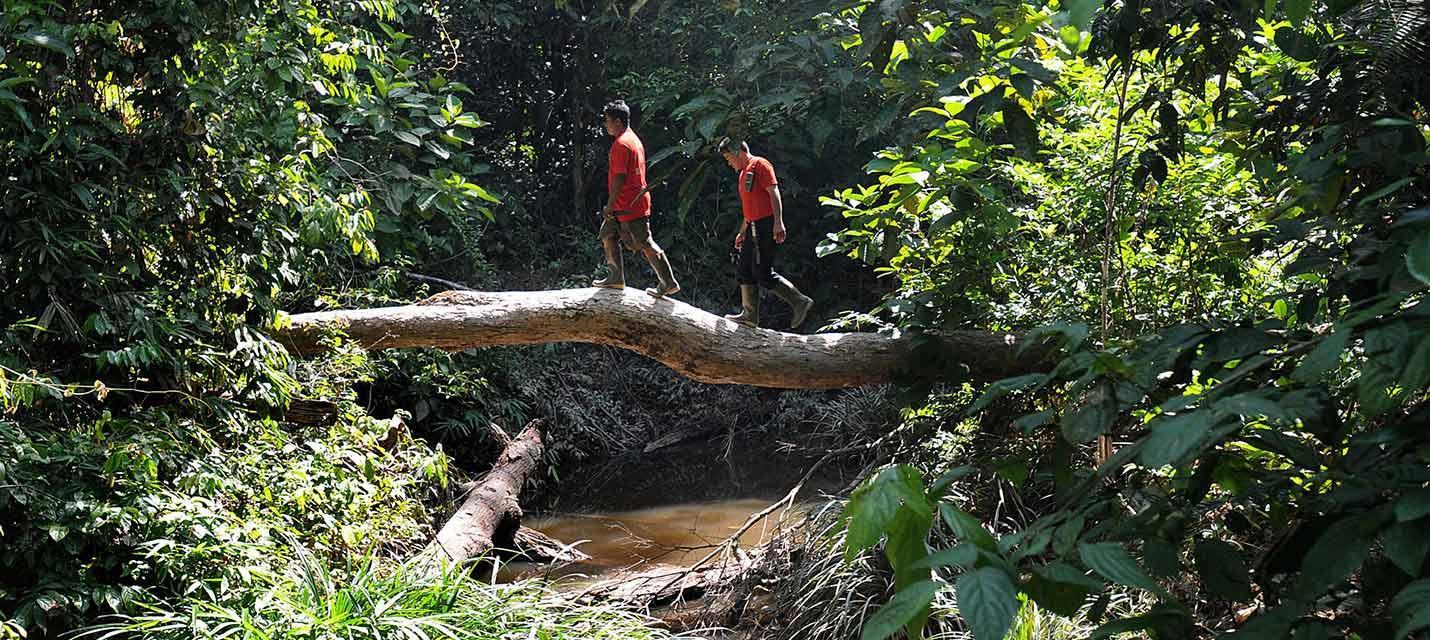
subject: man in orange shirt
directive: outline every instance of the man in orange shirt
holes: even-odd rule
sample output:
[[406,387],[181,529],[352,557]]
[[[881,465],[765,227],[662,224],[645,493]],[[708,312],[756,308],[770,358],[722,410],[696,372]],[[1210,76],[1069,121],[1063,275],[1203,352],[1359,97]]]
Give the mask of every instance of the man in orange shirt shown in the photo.
[[660,284],[646,290],[650,295],[661,297],[678,293],[681,288],[674,278],[666,253],[654,242],[649,225],[652,198],[648,192],[645,156],[642,142],[629,126],[630,110],[624,101],[618,100],[605,105],[603,115],[605,128],[614,139],[609,152],[608,175],[608,201],[602,211],[603,222],[598,233],[611,272],[607,277],[593,282],[593,286],[620,289],[625,285],[623,258],[620,247],[621,242],[630,250],[642,253],[657,275]]
[[727,138],[719,144],[720,151],[728,165],[738,173],[737,189],[742,204],[743,220],[735,239],[735,246],[739,252],[738,273],[742,303],[742,312],[724,317],[750,327],[757,327],[759,320],[760,286],[765,287],[789,304],[792,310],[791,330],[801,325],[813,303],[812,299],[804,295],[791,283],[772,269],[776,245],[786,242],[787,233],[783,218],[783,206],[774,169],[767,159],[751,155],[747,144]]

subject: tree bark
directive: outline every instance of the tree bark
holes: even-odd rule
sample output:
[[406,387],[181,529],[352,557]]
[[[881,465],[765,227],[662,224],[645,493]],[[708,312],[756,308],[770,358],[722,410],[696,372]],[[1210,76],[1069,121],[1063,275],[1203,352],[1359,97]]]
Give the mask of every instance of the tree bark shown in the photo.
[[922,342],[912,335],[893,337],[871,333],[833,333],[802,335],[747,328],[674,299],[657,299],[639,290],[575,289],[569,290],[486,293],[448,291],[414,305],[291,315],[291,323],[279,332],[279,337],[299,353],[316,352],[326,328],[338,328],[367,349],[432,347],[453,351],[479,347],[567,342],[602,344],[631,350],[661,362],[689,378],[706,383],[739,384],[786,389],[833,389],[891,382],[910,370],[957,370],[957,375],[989,379],[1048,369],[1043,349],[1023,349],[1021,335],[980,331],[951,331]]
[[538,421],[533,421],[505,448],[492,470],[482,477],[468,493],[462,505],[443,527],[422,555],[442,558],[453,563],[462,563],[491,551],[497,542],[510,543],[516,534],[522,513],[519,504],[519,497],[523,484],[541,465],[543,446]]
[[515,559],[547,565],[563,565],[589,560],[590,556],[575,548],[551,537],[537,530],[522,526],[514,534]]

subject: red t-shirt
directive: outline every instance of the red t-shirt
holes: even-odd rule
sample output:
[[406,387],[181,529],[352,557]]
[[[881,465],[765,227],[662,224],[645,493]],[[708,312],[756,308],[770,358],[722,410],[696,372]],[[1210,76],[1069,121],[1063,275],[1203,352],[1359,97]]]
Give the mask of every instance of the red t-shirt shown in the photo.
[[766,159],[751,155],[749,164],[739,173],[738,188],[745,220],[752,222],[773,216],[773,203],[769,188],[778,184],[772,164]]
[[614,201],[618,221],[626,222],[650,216],[652,199],[648,191],[636,199],[636,194],[641,192],[647,186],[645,154],[642,143],[633,130],[628,129],[615,139],[610,147],[608,163],[608,191],[615,189],[615,177],[622,174],[626,175],[625,183]]

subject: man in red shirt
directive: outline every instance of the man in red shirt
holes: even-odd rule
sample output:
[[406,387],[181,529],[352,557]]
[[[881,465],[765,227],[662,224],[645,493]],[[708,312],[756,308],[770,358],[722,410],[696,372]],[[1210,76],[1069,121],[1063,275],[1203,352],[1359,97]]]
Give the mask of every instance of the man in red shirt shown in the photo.
[[603,115],[605,128],[614,139],[609,152],[608,175],[608,201],[601,213],[603,222],[598,233],[611,272],[607,277],[593,282],[593,286],[620,289],[625,285],[623,258],[620,247],[621,242],[630,250],[642,253],[657,275],[660,284],[645,291],[651,295],[661,297],[678,293],[680,288],[674,277],[666,255],[653,239],[650,229],[651,199],[646,179],[645,153],[641,141],[629,126],[630,110],[624,101],[618,100],[605,105]]
[[728,165],[738,173],[737,189],[741,200],[743,220],[735,239],[735,246],[739,252],[738,273],[742,302],[742,312],[724,317],[750,327],[757,327],[759,320],[760,286],[765,287],[789,304],[792,310],[791,330],[801,325],[813,303],[812,299],[804,295],[791,283],[772,269],[776,245],[786,242],[787,233],[783,218],[783,206],[774,169],[767,159],[751,155],[747,144],[727,138],[719,144],[720,151]]

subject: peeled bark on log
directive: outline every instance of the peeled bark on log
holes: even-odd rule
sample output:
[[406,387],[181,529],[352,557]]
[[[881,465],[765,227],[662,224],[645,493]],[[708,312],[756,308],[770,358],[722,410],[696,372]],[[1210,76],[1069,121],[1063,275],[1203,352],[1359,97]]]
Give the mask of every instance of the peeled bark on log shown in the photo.
[[461,563],[489,552],[499,542],[509,546],[517,530],[522,513],[519,504],[519,497],[523,484],[540,466],[544,449],[539,429],[540,421],[532,421],[504,450],[491,471],[481,478],[468,493],[462,505],[443,527],[423,554],[442,558],[453,563]]
[[755,568],[750,561],[733,561],[692,569],[668,565],[655,565],[639,571],[621,572],[586,589],[581,595],[596,601],[609,601],[646,609],[669,606],[704,598],[708,592],[745,580]]
[[337,327],[367,349],[432,347],[453,351],[479,347],[567,342],[602,344],[631,350],[661,362],[691,379],[708,383],[739,384],[786,389],[834,389],[890,382],[921,358],[929,366],[960,368],[965,376],[994,378],[1048,368],[1040,349],[1024,349],[1019,335],[981,331],[942,332],[931,344],[935,349],[915,357],[916,337],[892,337],[871,333],[834,333],[802,335],[747,328],[674,299],[655,298],[639,290],[577,289],[573,290],[487,293],[445,292],[415,305],[296,314],[278,336],[298,353],[319,351],[321,337],[327,327]]
[[660,565],[637,571],[624,572],[601,581],[583,591],[578,597],[593,602],[613,603],[643,611],[660,621],[665,628],[678,633],[704,628],[741,626],[742,621],[756,621],[770,615],[769,606],[771,599],[764,584],[775,576],[757,558],[746,557],[692,570]]
[[541,564],[551,564],[562,565],[580,562],[590,559],[588,555],[575,548],[551,537],[537,530],[522,526],[515,533],[513,542],[515,554],[514,559]]

